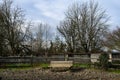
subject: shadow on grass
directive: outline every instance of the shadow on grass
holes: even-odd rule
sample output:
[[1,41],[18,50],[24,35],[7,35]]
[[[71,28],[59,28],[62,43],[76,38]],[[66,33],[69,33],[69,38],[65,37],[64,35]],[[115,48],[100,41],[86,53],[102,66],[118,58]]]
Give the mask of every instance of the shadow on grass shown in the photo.
[[89,65],[90,64],[84,64],[77,63],[73,64],[73,65],[70,69],[71,72],[77,72],[82,71],[88,68],[90,68]]
[[58,67],[56,68],[50,68],[52,72],[64,72],[68,71],[73,72],[79,72],[85,70],[86,68],[77,67],[73,67],[67,68],[69,67]]

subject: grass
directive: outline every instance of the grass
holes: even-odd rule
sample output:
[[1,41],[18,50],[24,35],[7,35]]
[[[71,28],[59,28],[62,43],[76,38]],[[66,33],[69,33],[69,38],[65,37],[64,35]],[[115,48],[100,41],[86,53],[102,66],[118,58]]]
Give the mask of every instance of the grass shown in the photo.
[[20,68],[25,67],[31,67],[33,65],[26,63],[16,63],[18,64],[12,63],[14,64],[5,64],[1,65],[1,68],[19,68],[22,67]]
[[31,64],[25,63],[14,64],[16,63],[12,64],[5,64],[1,66],[0,71],[2,71],[6,69],[13,70],[28,70],[33,68]]
[[17,64],[7,64],[4,66],[11,67],[31,67],[31,64],[25,63],[19,63]]
[[49,64],[46,63],[34,64],[33,65],[25,63],[20,63],[22,64],[6,64],[4,68],[4,66],[0,68],[0,72],[6,70],[6,69],[14,71],[25,70],[30,70],[35,68],[39,68],[48,69],[49,68]]
[[117,73],[119,73],[120,75],[120,69],[109,69],[108,72]]
[[34,68],[39,67],[46,69],[50,66],[49,65],[48,63],[37,63],[33,64],[25,63],[19,63],[15,64],[16,63],[12,64],[5,64],[1,66],[0,70],[9,69],[15,69],[13,70],[19,69],[17,70],[24,69],[30,69]]
[[[7,69],[16,70],[26,70],[27,68],[27,70],[31,69],[36,68],[49,69],[49,63],[35,63],[31,65],[32,64],[26,63],[23,63],[19,64],[6,64],[5,67],[1,68],[0,67],[0,71],[3,70]],[[88,68],[88,64],[79,64],[77,63],[72,65],[74,66],[72,67],[77,68]]]
[[89,68],[89,64],[84,64],[77,63],[73,64],[73,67],[78,67],[85,68]]
[[49,64],[47,63],[42,63],[41,62],[40,67],[49,67]]
[[[47,63],[39,63],[31,65],[31,64],[26,63],[23,63],[19,64],[6,64],[5,67],[0,68],[0,71],[2,71],[6,69],[15,70],[27,70],[32,69],[38,67],[40,67],[44,69],[49,69],[49,64]],[[90,68],[89,65],[90,64],[84,64],[77,63],[73,64],[73,67],[78,68]],[[118,74],[119,73],[120,75],[120,69],[113,69],[109,68],[107,72],[113,73],[117,73]],[[91,69],[92,69],[92,68],[91,67]],[[96,69],[95,68],[95,70],[96,70]],[[98,69],[97,68],[97,70],[98,70]]]
[[32,65],[34,66],[32,67],[40,67],[44,69],[48,69],[49,67],[49,63],[37,63]]

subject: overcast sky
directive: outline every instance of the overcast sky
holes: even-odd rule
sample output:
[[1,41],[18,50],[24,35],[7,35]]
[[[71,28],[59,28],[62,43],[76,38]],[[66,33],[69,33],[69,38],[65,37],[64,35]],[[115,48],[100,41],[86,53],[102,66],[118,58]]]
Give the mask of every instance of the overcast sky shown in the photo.
[[[57,25],[58,25],[60,21],[64,19],[65,15],[64,17],[64,13],[68,7],[68,6],[77,1],[81,2],[90,1],[88,0],[13,0],[15,4],[16,4],[20,7],[25,10],[26,17],[28,20],[32,20],[34,22],[40,22],[47,23],[51,25],[53,29],[55,29]],[[110,21],[111,27],[111,29],[115,29],[115,25],[116,26],[120,25],[119,20],[120,22],[120,16],[119,18],[120,12],[120,1],[118,0],[94,0],[97,1],[102,8],[106,10],[107,14],[111,17]]]

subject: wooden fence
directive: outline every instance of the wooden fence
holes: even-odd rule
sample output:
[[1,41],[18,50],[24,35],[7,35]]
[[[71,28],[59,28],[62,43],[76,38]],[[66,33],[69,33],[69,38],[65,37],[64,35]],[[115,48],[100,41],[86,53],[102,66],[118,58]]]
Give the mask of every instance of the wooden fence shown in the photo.
[[[26,57],[20,57],[14,56],[12,57],[0,57],[0,61],[1,65],[3,63],[32,63],[30,64],[35,63],[49,63],[51,61],[64,61],[65,59],[65,57],[30,57],[32,56]],[[69,61],[73,61],[75,63],[91,63],[91,59],[98,59],[96,58],[91,58],[77,57],[68,57],[67,60]],[[120,64],[120,59],[111,59],[110,61],[117,63],[115,64]]]
[[[43,62],[48,63],[51,61],[63,61],[66,59],[64,57],[46,57],[48,58],[44,57],[0,57],[0,63],[45,63]],[[69,61],[71,60],[75,62],[82,62],[83,64],[83,62],[87,63],[91,60],[89,59],[82,59],[77,57],[77,58],[70,57],[66,60],[70,60]]]

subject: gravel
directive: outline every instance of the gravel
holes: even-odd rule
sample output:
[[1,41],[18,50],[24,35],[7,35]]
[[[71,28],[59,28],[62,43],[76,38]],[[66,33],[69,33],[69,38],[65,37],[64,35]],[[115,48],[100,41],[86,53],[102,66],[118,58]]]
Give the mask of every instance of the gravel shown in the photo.
[[103,71],[90,69],[86,69],[74,72],[69,71],[61,72],[54,72],[49,69],[34,68],[34,69],[23,70],[19,70],[5,69],[0,71],[0,75],[1,79],[0,80],[120,80],[120,74],[107,72]]

